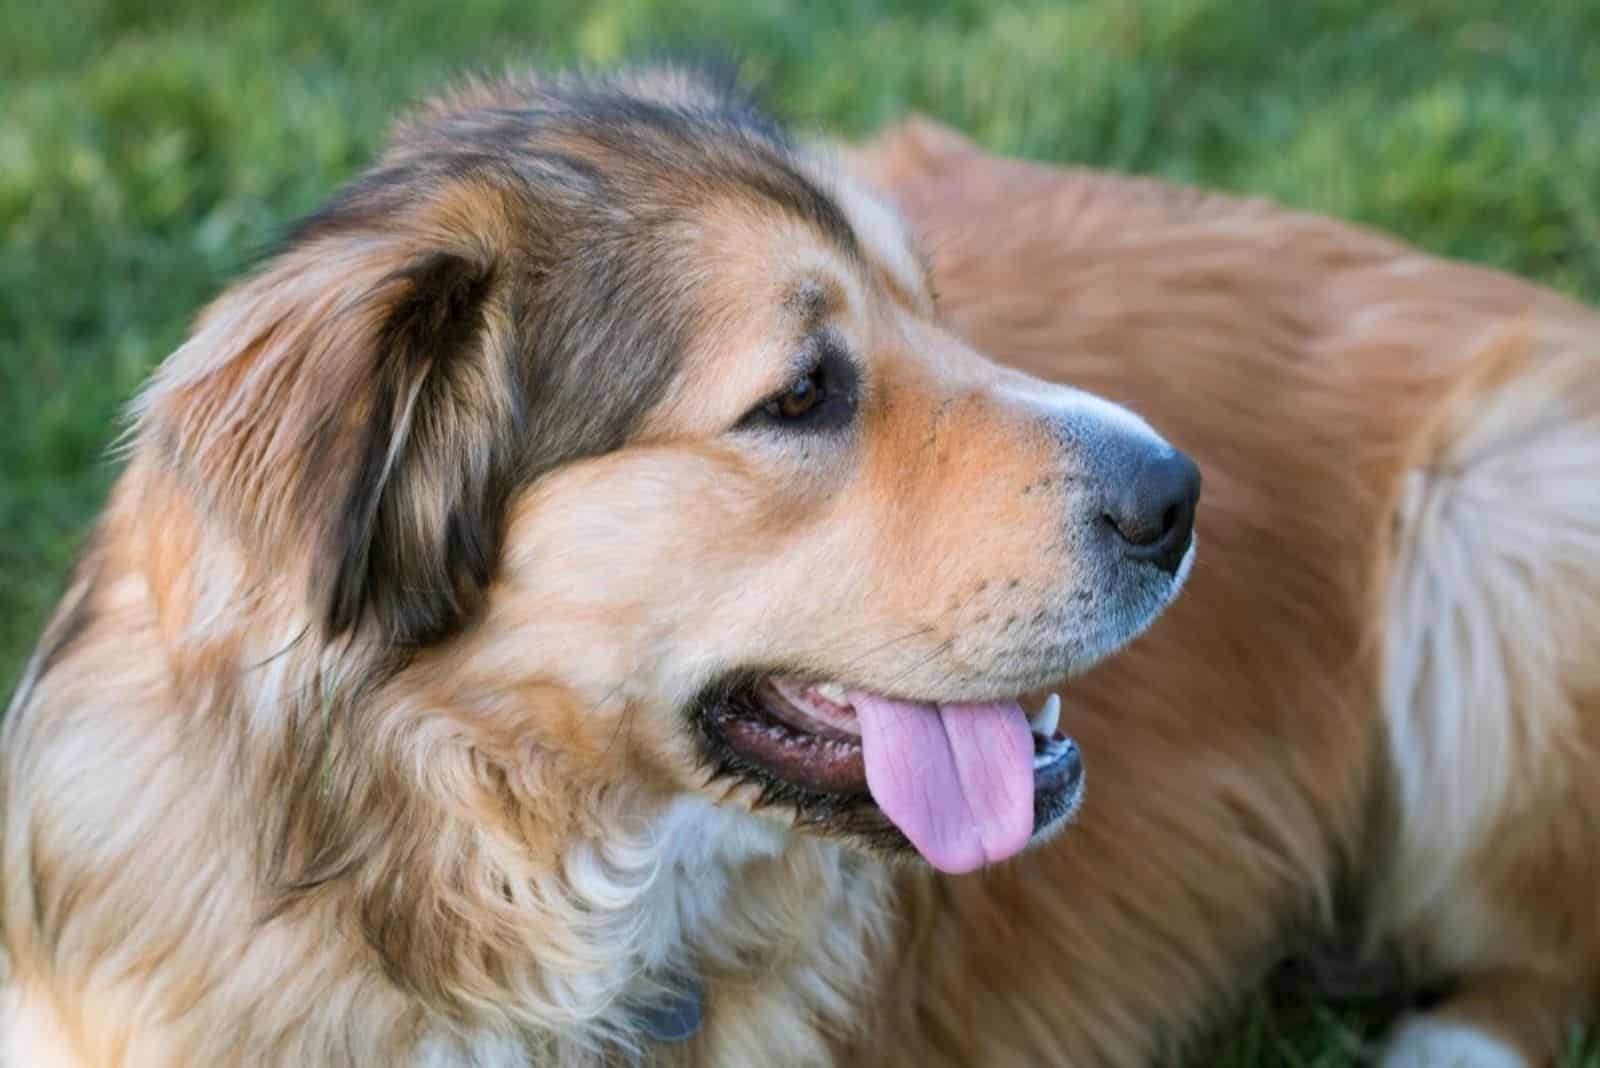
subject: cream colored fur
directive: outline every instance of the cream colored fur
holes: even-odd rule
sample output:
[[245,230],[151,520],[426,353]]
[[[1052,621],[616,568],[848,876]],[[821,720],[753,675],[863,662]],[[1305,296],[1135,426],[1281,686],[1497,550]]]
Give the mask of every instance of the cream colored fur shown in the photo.
[[1416,461],[1403,478],[1395,519],[1395,557],[1388,578],[1383,704],[1389,726],[1400,810],[1398,848],[1382,896],[1383,927],[1403,931],[1429,916],[1441,933],[1428,948],[1447,969],[1495,952],[1494,942],[1506,935],[1482,923],[1482,903],[1461,889],[1507,819],[1574,788],[1570,777],[1588,773],[1573,693],[1593,693],[1600,685],[1600,613],[1600,477],[1600,337],[1537,323],[1512,321],[1484,338],[1473,367],[1419,438]]

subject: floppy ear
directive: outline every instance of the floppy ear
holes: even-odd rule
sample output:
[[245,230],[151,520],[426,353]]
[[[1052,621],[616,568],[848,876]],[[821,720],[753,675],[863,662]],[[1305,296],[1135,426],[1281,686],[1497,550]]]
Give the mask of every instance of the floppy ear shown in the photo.
[[527,387],[504,318],[496,313],[494,262],[469,250],[420,251],[349,238],[318,241],[286,254],[262,274],[228,292],[206,311],[193,337],[165,365],[138,408],[140,434],[170,456],[214,516],[229,524],[253,557],[298,575],[309,586],[309,608],[329,637],[370,626],[384,642],[418,647],[440,640],[466,624],[478,610],[495,568],[505,508],[517,469]]
[[442,251],[405,266],[390,278],[395,288],[372,352],[372,416],[357,437],[348,482],[326,530],[313,581],[325,594],[325,623],[330,633],[354,629],[369,610],[387,639],[424,645],[458,629],[477,608],[494,570],[512,466],[513,433],[521,422],[520,385],[502,381],[486,363],[484,308],[494,278],[491,268]]

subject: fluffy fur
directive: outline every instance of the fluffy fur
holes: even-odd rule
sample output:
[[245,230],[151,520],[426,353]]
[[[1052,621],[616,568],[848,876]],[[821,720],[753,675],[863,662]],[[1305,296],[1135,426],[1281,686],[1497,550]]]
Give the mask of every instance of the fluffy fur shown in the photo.
[[[931,259],[932,277],[891,210],[786,139],[737,95],[702,78],[660,73],[594,82],[520,80],[467,87],[405,124],[385,159],[206,313],[140,402],[128,466],[11,703],[2,749],[6,1065],[687,1063],[1144,1064],[1163,1056],[1289,950],[1309,950],[1401,987],[1451,980],[1455,993],[1398,1035],[1391,1063],[1458,1055],[1481,1067],[1541,1063],[1594,992],[1600,921],[1590,900],[1600,800],[1582,772],[1597,726],[1600,482],[1599,318],[1547,291],[1324,219],[1148,182],[1002,161],[925,122],[896,129],[843,161],[893,197]],[[1029,690],[1071,673],[1063,718],[1084,751],[1092,786],[1076,827],[978,877],[942,878],[874,854],[835,817],[709,767],[684,714],[729,669],[822,668],[884,687],[972,699],[996,676]],[[1047,432],[1063,410],[1119,435],[1148,433],[1125,411],[1040,380],[1072,383],[1140,411],[1206,469],[1201,558],[1186,593],[1126,652],[1091,666],[1146,626],[1177,589],[1140,587],[1058,528],[1095,479],[1091,461]],[[729,429],[791,375],[795,346],[820,317],[864,368],[860,433],[832,444]],[[639,1012],[693,982],[705,985],[706,1026],[687,1044],[651,1044]],[[988,364],[944,327],[947,323],[1014,370]]]
[[927,887],[924,899],[946,933],[922,935],[933,987],[912,993],[968,1063],[1028,1062],[1135,1065],[1163,1052],[1289,951],[1305,952],[1341,982],[1394,991],[1445,990],[1435,1009],[1400,1030],[1385,1063],[1547,1064],[1575,1015],[1589,1010],[1600,963],[1600,914],[1594,906],[1600,799],[1587,770],[1600,716],[1600,315],[1505,274],[1428,257],[1378,233],[1279,207],[1134,179],[994,158],[937,124],[913,120],[854,155],[858,168],[891,192],[931,252],[943,310],[961,331],[1002,361],[1128,403],[1199,460],[1208,482],[1197,525],[1206,550],[1187,593],[1146,638],[1069,687],[1064,721],[1082,744],[1094,786],[1080,822],[1053,847],[987,880]]
[[[1145,424],[1101,400],[993,365],[938,322],[922,264],[890,211],[800,148],[729,85],[669,69],[605,78],[510,79],[467,86],[402,123],[383,157],[209,308],[137,402],[124,472],[10,706],[3,742],[5,1040],[13,1064],[591,1064],[644,1056],[728,1063],[833,1061],[858,1036],[893,921],[892,860],[909,848],[865,793],[800,786],[721,744],[713,713],[743,714],[741,680],[782,672],[930,702],[999,700],[1096,661],[1143,629],[1176,593],[1187,569],[1133,563],[1102,520],[1117,457],[1172,452]],[[703,988],[706,1024],[690,1043],[653,1049],[651,1016]],[[782,415],[798,382],[822,397],[813,415]]]

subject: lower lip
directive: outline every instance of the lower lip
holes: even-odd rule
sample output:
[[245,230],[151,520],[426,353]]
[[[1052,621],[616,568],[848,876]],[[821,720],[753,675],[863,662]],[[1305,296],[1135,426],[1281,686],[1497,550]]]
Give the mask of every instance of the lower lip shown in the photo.
[[1081,798],[1084,774],[1080,754],[1076,745],[1069,739],[1062,739],[1061,752],[1050,763],[1034,768],[1034,825],[1036,834],[1074,812]]

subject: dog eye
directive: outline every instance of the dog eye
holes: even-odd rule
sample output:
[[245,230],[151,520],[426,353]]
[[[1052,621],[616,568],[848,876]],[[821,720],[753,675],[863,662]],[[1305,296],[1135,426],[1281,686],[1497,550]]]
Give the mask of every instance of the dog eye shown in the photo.
[[790,423],[801,421],[814,413],[828,397],[828,383],[825,369],[820,364],[792,384],[780,395],[768,401],[762,409],[766,416],[775,421]]
[[859,376],[854,364],[835,343],[823,342],[815,362],[780,391],[761,401],[742,418],[734,429],[741,431],[764,429],[812,434],[842,430],[851,424],[856,413]]

